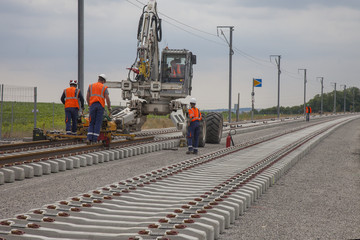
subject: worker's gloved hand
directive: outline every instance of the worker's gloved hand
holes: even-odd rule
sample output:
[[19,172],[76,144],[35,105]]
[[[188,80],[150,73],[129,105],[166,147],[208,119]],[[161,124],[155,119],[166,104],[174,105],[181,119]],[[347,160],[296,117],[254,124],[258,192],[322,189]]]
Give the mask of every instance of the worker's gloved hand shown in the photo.
[[109,114],[108,115],[111,119],[112,115],[111,113],[112,111],[111,107],[108,107]]

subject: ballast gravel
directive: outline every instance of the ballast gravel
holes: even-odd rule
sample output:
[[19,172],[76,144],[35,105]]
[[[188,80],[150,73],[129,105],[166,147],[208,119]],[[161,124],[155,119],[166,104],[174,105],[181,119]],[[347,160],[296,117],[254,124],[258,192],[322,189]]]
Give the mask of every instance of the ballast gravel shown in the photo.
[[[341,127],[329,136],[300,161],[256,202],[253,206],[221,235],[219,240],[254,239],[349,239],[360,238],[360,190],[360,120],[356,120]],[[186,148],[177,148],[152,153],[67,171],[0,185],[0,219],[10,218],[36,208],[102,187],[109,184],[137,176],[150,171],[194,157],[185,154]],[[277,132],[307,124],[304,122],[297,123],[235,135],[233,137],[236,144]],[[217,150],[225,147],[225,138],[219,145],[207,144],[204,148],[200,148],[200,154]]]
[[[0,186],[0,219],[11,218],[35,208],[39,208],[46,204],[50,204],[71,197],[88,192],[97,188],[134,177],[160,168],[195,157],[184,153],[188,150],[184,147],[165,150],[104,163],[51,174],[6,184]],[[286,126],[281,126],[248,133],[235,135],[234,139],[235,145],[252,139],[270,134],[275,131],[283,131]],[[205,148],[200,148],[200,154],[215,151],[225,147],[225,139],[222,139],[221,144],[206,144]],[[288,128],[294,127],[289,124]]]
[[218,240],[253,239],[356,239],[360,239],[360,120],[358,119],[337,129],[313,149],[271,188],[242,216]]

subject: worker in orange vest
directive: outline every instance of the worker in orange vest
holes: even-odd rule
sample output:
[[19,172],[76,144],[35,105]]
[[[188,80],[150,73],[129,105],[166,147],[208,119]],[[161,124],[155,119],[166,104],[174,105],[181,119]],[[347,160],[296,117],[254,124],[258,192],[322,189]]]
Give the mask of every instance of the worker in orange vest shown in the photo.
[[98,82],[89,85],[86,99],[89,105],[90,115],[90,120],[87,137],[87,143],[89,144],[97,142],[100,134],[101,125],[102,125],[103,116],[105,109],[105,99],[110,114],[111,112],[111,107],[108,89],[109,88],[103,84],[106,82],[106,78],[105,74],[100,74],[98,77]]
[[190,101],[190,108],[188,111],[188,131],[187,135],[188,143],[188,150],[185,154],[198,154],[198,146],[200,130],[200,122],[202,119],[201,113],[199,109],[195,107],[196,103],[196,99],[192,98]]
[[77,129],[77,123],[79,108],[80,110],[80,105],[81,103],[81,109],[84,109],[84,99],[80,90],[81,89],[77,89],[77,80],[70,80],[69,85],[70,83],[70,87],[66,88],[63,92],[62,96],[61,97],[61,101],[65,106],[65,116],[66,130],[66,134],[71,135],[76,135]]
[[307,104],[306,109],[306,121],[309,121],[310,119],[310,113],[312,113],[312,108],[308,105],[310,104]]
[[181,69],[180,64],[177,64],[175,60],[173,60],[169,63],[171,64],[171,70],[170,77],[174,78],[178,77],[182,77]]

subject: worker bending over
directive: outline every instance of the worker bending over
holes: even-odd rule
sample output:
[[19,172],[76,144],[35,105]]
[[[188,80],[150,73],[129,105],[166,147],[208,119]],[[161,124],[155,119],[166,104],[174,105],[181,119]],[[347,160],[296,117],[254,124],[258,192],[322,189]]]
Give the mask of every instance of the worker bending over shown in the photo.
[[90,115],[90,120],[87,137],[87,142],[91,144],[97,142],[99,136],[102,123],[105,106],[105,100],[108,107],[109,113],[111,112],[111,107],[108,89],[109,88],[103,84],[106,82],[106,78],[105,74],[100,74],[98,77],[98,82],[96,83],[90,84],[87,93],[86,99],[89,105]]
[[190,107],[191,107],[188,111],[188,115],[189,119],[188,124],[188,131],[187,135],[188,141],[188,150],[185,154],[198,154],[198,146],[200,130],[200,122],[202,118],[201,113],[198,108],[195,107],[196,103],[196,99],[192,98],[190,101]]
[[306,109],[306,121],[309,121],[310,119],[310,113],[312,113],[312,110],[310,106],[308,105],[310,104],[307,104]]
[[78,112],[80,107],[79,104],[79,100],[81,104],[81,109],[84,109],[84,99],[80,89],[77,89],[77,80],[70,80],[69,85],[70,83],[70,87],[66,88],[63,92],[62,96],[61,97],[61,101],[65,106],[65,112],[66,134],[69,135],[76,135],[77,131],[77,126]]

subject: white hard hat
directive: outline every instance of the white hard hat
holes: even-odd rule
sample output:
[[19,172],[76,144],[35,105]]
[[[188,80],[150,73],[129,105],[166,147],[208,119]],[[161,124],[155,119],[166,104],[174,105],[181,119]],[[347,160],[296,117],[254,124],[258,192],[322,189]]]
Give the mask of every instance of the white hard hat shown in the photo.
[[100,74],[99,77],[103,78],[105,81],[105,83],[107,79],[105,74]]
[[196,104],[196,99],[195,98],[191,98],[190,101],[190,103]]
[[77,85],[77,83],[78,85],[77,80],[70,80],[69,84],[72,85]]

